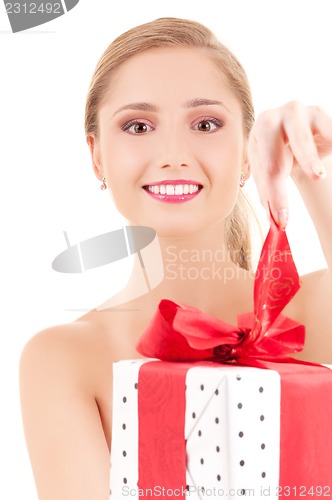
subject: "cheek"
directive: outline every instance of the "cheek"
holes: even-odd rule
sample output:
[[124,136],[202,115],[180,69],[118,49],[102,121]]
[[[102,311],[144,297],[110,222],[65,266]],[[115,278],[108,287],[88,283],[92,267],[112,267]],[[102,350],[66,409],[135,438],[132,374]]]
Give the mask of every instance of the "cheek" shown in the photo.
[[121,190],[122,186],[129,185],[129,182],[135,182],[135,178],[139,173],[139,167],[138,156],[134,154],[130,148],[123,147],[119,141],[111,141],[103,147],[102,165],[106,173],[108,181],[114,185],[116,184],[117,188]]
[[238,183],[243,163],[243,144],[236,138],[230,137],[225,135],[221,140],[210,143],[209,147],[204,150],[201,155],[203,163],[203,166],[205,164],[209,170],[211,175],[217,179],[224,185],[231,186]]
[[142,164],[141,157],[134,154],[130,148],[125,148],[115,140],[113,144],[108,144],[104,150],[103,159],[103,166],[106,174],[109,193],[113,202],[120,213],[130,220],[132,215],[137,211],[137,199],[133,195],[133,191],[140,187],[142,175]]
[[209,171],[207,174],[210,178],[211,186],[210,186],[213,203],[216,213],[225,217],[232,211],[237,200],[238,194],[241,171],[243,164],[243,144],[239,142],[238,138],[227,137],[227,140],[223,140],[221,144],[215,148],[210,148],[205,157],[207,161],[206,165]]

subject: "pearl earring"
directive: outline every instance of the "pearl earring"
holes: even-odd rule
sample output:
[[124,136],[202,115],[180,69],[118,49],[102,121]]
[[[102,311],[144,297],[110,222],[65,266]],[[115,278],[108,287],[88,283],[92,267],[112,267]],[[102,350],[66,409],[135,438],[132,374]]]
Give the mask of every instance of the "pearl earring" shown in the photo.
[[102,179],[102,184],[100,185],[100,189],[103,190],[107,189],[107,186],[105,180],[106,180],[104,176]]

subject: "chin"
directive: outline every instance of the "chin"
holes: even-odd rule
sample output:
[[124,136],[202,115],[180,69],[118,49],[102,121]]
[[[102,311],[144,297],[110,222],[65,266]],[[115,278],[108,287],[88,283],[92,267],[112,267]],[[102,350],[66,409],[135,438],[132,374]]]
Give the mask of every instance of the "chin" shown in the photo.
[[187,216],[181,219],[178,215],[175,220],[171,217],[167,218],[164,214],[163,219],[156,220],[156,217],[142,218],[139,219],[135,216],[135,220],[130,222],[130,224],[147,226],[154,229],[159,237],[164,238],[179,238],[188,237],[204,231],[210,226],[214,225],[218,221],[197,220],[197,217],[192,216],[188,220]]

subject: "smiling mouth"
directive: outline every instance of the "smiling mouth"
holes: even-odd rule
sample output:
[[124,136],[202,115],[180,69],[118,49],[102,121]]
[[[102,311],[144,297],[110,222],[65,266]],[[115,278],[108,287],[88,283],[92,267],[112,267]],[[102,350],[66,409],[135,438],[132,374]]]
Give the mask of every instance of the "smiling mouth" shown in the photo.
[[204,187],[200,184],[181,184],[175,183],[177,184],[162,184],[144,185],[142,188],[154,194],[169,195],[180,195],[193,194],[202,189]]

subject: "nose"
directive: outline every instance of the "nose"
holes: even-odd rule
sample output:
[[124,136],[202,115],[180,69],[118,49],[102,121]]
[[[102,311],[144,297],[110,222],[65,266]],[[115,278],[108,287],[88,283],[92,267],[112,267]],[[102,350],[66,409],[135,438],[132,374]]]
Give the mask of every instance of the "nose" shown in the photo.
[[166,168],[188,167],[192,164],[193,160],[191,148],[190,149],[188,138],[185,131],[173,126],[158,137],[158,145],[157,149],[158,153],[157,160],[157,165],[161,168]]

